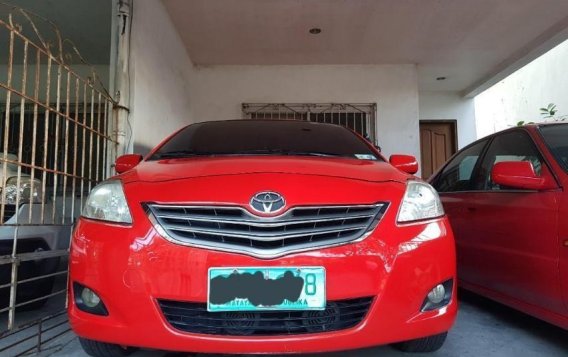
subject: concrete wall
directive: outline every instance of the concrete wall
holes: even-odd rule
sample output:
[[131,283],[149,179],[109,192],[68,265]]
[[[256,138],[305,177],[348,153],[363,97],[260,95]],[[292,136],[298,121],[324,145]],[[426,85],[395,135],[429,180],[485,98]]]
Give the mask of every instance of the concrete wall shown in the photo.
[[407,153],[419,157],[418,104],[417,73],[414,65],[298,65],[294,66],[217,66],[197,67],[192,85],[192,113],[195,121],[231,119],[242,117],[241,104],[245,102],[308,103],[348,102],[359,103],[377,103],[377,138],[386,156],[395,153]]
[[539,108],[545,107],[550,103],[555,103],[559,110],[558,115],[568,115],[568,79],[566,65],[568,61],[568,42],[565,42],[555,48],[497,84],[475,98],[478,137],[482,137],[497,131],[515,126],[518,121],[532,122],[544,121],[539,112]]
[[421,120],[457,120],[458,143],[458,147],[461,148],[476,140],[475,110],[474,99],[466,98],[461,97],[458,93],[448,92],[433,92],[423,91],[419,93],[419,112]]
[[191,118],[190,93],[190,84],[192,80],[193,65],[162,3],[154,0],[135,0],[134,5],[133,24],[131,42],[130,78],[131,82],[130,122],[133,132],[130,141],[134,151],[138,153],[147,153],[150,149],[175,130],[189,123]]

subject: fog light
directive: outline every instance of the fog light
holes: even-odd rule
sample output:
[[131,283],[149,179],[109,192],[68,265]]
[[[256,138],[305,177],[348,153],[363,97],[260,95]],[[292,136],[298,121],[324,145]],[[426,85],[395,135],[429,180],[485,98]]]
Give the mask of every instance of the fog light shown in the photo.
[[434,304],[438,304],[442,302],[444,299],[446,292],[445,287],[441,284],[439,284],[431,290],[428,294],[427,296],[429,301]]
[[444,307],[449,304],[452,298],[453,282],[453,278],[438,284],[430,290],[424,299],[421,309],[422,312],[435,310],[440,309]]
[[83,302],[87,307],[91,308],[95,308],[99,304],[101,300],[100,300],[99,296],[90,289],[85,287],[82,291],[81,294],[81,298]]
[[91,289],[78,283],[74,282],[73,285],[73,291],[74,301],[78,309],[82,311],[97,315],[106,316],[108,315],[108,311],[101,298]]

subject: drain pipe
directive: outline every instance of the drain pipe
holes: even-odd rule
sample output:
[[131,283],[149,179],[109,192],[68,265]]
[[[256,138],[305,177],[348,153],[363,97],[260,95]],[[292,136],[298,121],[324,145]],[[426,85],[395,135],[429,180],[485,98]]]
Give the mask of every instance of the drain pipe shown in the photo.
[[132,0],[115,0],[116,20],[113,30],[116,33],[114,37],[116,45],[116,52],[112,54],[115,59],[113,80],[116,103],[113,109],[114,119],[114,138],[117,140],[115,157],[132,151],[131,145],[132,129],[130,122],[130,89],[131,85],[130,80],[130,49],[133,9],[132,4]]

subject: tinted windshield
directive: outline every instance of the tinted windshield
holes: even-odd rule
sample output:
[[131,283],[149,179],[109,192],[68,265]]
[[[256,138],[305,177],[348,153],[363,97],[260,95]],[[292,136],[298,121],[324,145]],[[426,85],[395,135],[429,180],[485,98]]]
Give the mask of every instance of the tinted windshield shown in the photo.
[[297,121],[270,121],[248,120],[236,120],[232,121],[206,122],[191,125],[181,130],[154,153],[150,160],[179,157],[221,155],[282,155],[348,157],[358,159],[376,160],[380,159],[374,154],[366,143],[350,131],[340,126]]
[[568,124],[559,124],[557,125],[542,125],[539,129],[546,143],[559,165],[563,167],[568,173]]

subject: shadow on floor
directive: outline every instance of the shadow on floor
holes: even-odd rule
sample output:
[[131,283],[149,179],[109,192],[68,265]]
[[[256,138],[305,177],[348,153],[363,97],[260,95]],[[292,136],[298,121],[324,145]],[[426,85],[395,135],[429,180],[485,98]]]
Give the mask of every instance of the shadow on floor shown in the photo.
[[566,350],[568,355],[568,331],[519,311],[497,302],[463,289],[459,289],[458,294],[461,305],[475,308],[491,315],[496,320],[511,328],[516,328],[522,330],[538,339],[542,340],[549,344],[555,345]]

